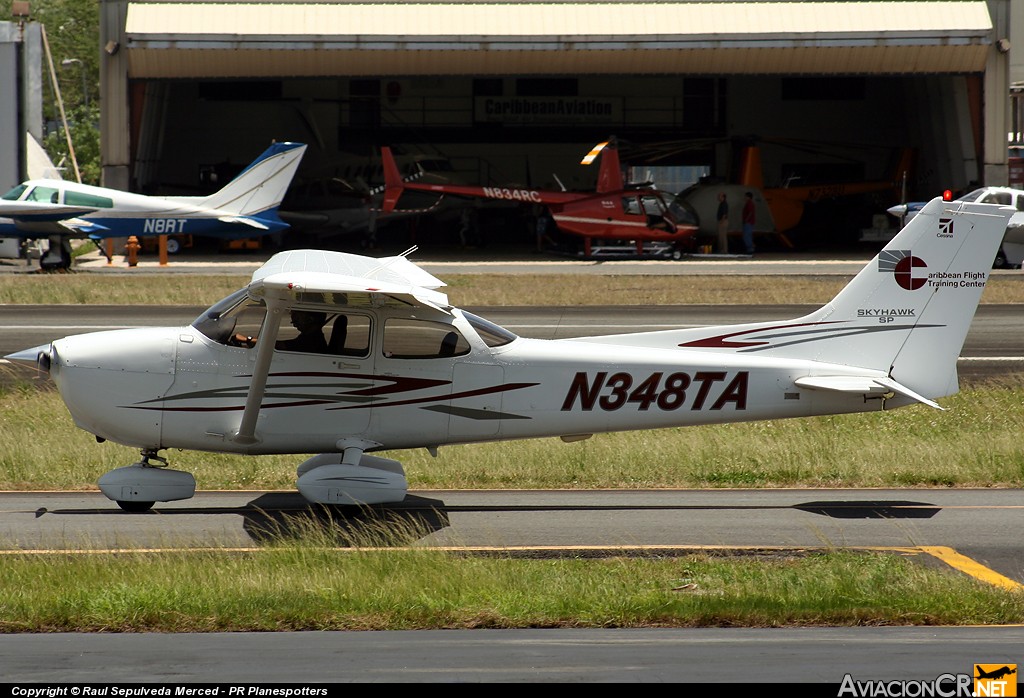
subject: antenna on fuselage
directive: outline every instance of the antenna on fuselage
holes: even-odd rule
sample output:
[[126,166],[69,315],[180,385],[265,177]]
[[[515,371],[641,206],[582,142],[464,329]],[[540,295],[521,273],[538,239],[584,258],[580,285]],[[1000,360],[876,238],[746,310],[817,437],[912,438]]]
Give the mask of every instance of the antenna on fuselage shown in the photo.
[[383,263],[367,272],[364,277],[368,278],[385,269],[396,260],[406,258],[413,253],[418,250],[418,245],[414,245],[398,255],[390,258]]

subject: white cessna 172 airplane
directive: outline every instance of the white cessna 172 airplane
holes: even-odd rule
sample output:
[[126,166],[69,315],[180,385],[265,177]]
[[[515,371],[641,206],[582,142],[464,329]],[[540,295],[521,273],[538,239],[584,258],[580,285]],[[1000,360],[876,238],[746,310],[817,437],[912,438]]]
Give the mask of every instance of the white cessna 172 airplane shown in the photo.
[[402,256],[378,259],[343,253],[307,250],[280,252],[253,274],[251,284],[217,303],[186,327],[124,329],[72,336],[6,358],[37,363],[49,371],[76,424],[98,438],[141,448],[141,461],[106,473],[98,482],[103,493],[127,511],[146,511],[156,502],[192,498],[196,482],[190,473],[168,469],[159,451],[174,448],[256,455],[321,452],[298,466],[298,490],[313,503],[370,504],[403,501],[408,487],[401,463],[370,452],[474,442],[557,436],[569,442],[604,432],[881,410],[918,403],[940,408],[934,400],[958,392],[956,362],[1012,209],[997,206],[936,199],[926,206],[828,305],[796,320],[555,340],[526,339],[451,305],[438,280]]
[[42,268],[67,268],[71,263],[70,237],[100,238],[158,235],[202,235],[232,239],[261,236],[288,228],[278,215],[278,208],[307,148],[306,144],[285,142],[272,144],[237,176],[217,192],[208,196],[149,196],[56,179],[38,179],[24,182],[0,197],[0,237],[49,238],[49,252],[39,260]]

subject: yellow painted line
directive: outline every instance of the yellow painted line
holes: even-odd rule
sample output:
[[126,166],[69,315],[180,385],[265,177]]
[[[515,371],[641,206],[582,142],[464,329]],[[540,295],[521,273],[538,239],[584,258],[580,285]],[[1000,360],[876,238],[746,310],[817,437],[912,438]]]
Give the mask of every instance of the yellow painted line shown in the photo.
[[959,553],[952,548],[940,546],[921,546],[921,551],[928,554],[958,570],[987,583],[1011,590],[1020,590],[1024,589],[1023,585],[1002,575],[970,558]]

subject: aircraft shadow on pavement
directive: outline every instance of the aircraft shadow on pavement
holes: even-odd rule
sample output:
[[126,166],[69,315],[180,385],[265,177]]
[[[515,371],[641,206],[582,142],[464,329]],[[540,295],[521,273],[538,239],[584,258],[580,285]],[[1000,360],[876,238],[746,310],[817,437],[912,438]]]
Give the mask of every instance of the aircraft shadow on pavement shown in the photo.
[[243,529],[256,542],[269,542],[301,538],[317,540],[320,536],[341,547],[372,546],[398,546],[408,544],[449,526],[449,521],[442,501],[410,495],[401,503],[375,506],[335,506],[312,503],[297,493],[267,493],[255,499],[243,510],[233,510],[243,516]]
[[159,507],[144,513],[127,513],[117,508],[53,509],[42,507],[35,511],[36,518],[48,515],[90,515],[105,514],[122,517],[220,515],[241,516],[243,529],[255,543],[263,543],[299,539],[328,541],[340,547],[399,546],[408,544],[448,527],[449,521],[444,502],[408,494],[402,503],[370,506],[337,506],[312,503],[298,493],[272,492],[261,495],[242,507]]
[[837,500],[835,501],[817,501],[793,505],[794,509],[839,519],[925,519],[934,517],[942,508],[932,504],[909,501],[890,500],[866,501],[853,500],[847,501]]

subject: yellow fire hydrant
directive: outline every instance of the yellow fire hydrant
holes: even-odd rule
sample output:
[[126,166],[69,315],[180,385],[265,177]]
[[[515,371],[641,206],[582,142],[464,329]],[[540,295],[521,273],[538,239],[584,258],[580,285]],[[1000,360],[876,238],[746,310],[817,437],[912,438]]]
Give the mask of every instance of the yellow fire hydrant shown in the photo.
[[128,264],[128,266],[133,267],[137,266],[138,260],[138,251],[140,250],[141,246],[136,236],[130,236],[125,247]]

